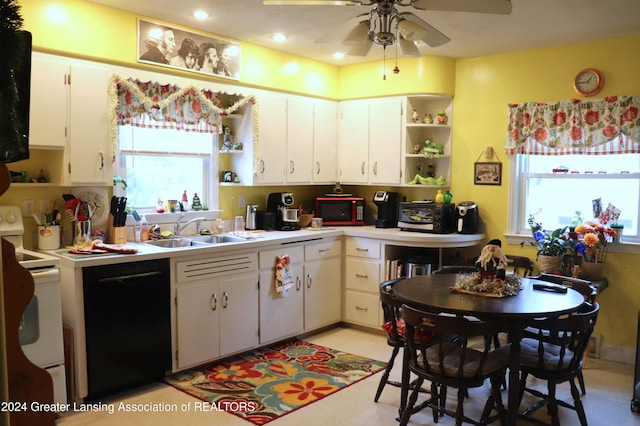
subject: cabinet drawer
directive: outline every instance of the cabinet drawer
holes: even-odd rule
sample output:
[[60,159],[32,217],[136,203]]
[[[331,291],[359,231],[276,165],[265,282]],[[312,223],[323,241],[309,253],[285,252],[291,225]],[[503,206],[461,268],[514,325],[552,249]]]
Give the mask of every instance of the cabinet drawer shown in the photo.
[[288,255],[292,263],[300,263],[304,261],[304,249],[302,245],[296,246],[285,246],[269,250],[261,251],[259,254],[259,268],[261,269],[274,268],[278,256]]
[[378,294],[380,282],[381,283],[379,271],[379,261],[375,260],[354,258],[347,258],[346,266],[345,283],[346,288],[374,293]]
[[345,320],[348,322],[353,322],[374,327],[380,327],[378,314],[380,302],[378,295],[367,294],[351,290],[346,290],[345,313]]
[[317,260],[329,257],[340,256],[341,254],[341,244],[340,240],[334,240],[330,241],[310,244],[305,245],[305,260],[308,261]]
[[371,258],[378,259],[380,258],[381,246],[379,241],[363,238],[348,238],[346,244],[346,251],[348,256],[354,256]]

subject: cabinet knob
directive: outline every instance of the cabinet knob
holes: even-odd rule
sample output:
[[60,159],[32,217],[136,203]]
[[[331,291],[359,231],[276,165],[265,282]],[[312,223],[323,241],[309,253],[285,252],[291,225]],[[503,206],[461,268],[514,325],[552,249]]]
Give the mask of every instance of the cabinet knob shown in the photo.
[[290,174],[293,174],[295,171],[295,165],[293,160],[290,160]]
[[374,175],[377,175],[377,160],[374,164],[373,171]]
[[316,161],[316,174],[320,174],[320,165],[319,161]]
[[225,292],[223,292],[223,309],[226,309],[228,306],[228,294]]
[[312,283],[312,280],[310,275],[308,273],[307,278],[307,288],[310,288]]
[[361,174],[364,175],[365,175],[365,162],[362,162],[361,169]]
[[364,274],[360,274],[356,273],[355,276],[359,278],[362,278],[367,279],[368,277],[368,275]]

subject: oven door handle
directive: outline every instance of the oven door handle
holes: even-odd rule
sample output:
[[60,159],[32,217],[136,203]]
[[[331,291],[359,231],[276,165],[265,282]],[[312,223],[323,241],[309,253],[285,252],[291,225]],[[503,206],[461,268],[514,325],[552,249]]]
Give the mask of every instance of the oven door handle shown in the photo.
[[49,268],[47,269],[41,269],[29,270],[34,280],[59,280],[59,270],[56,268]]

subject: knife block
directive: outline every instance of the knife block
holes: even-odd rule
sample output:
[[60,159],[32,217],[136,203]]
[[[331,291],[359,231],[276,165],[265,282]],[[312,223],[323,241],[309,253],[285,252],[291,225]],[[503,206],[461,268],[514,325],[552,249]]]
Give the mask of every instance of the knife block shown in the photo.
[[113,227],[114,220],[114,216],[110,213],[108,218],[107,233],[107,243],[114,244],[124,244],[127,242],[126,227]]

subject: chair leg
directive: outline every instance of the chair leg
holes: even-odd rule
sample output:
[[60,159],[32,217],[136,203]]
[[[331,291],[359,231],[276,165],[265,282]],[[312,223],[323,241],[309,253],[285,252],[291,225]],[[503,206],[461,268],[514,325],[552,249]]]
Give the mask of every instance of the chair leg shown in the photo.
[[552,380],[548,380],[548,401],[547,405],[548,411],[551,416],[553,426],[560,426],[558,414],[558,404],[556,398],[556,383]]
[[422,385],[425,380],[421,378],[417,378],[415,383],[416,385],[410,396],[409,400],[402,413],[400,420],[400,426],[406,426],[412,414],[412,412]]
[[582,374],[582,370],[580,370],[577,375],[577,377],[582,395],[584,395],[586,394],[586,390],[583,373]]
[[456,426],[458,426],[462,425],[464,418],[464,412],[463,407],[465,395],[467,394],[466,389],[467,388],[459,388],[458,391],[458,399],[457,403],[455,419],[456,423]]
[[571,391],[574,401],[574,406],[580,421],[581,426],[587,426],[587,421],[586,416],[583,405],[580,399],[580,395],[576,386],[573,380],[570,380]]
[[388,381],[389,376],[394,364],[395,359],[399,351],[400,347],[394,347],[391,357],[389,361],[381,378],[374,398],[374,402],[378,401],[383,389]]

